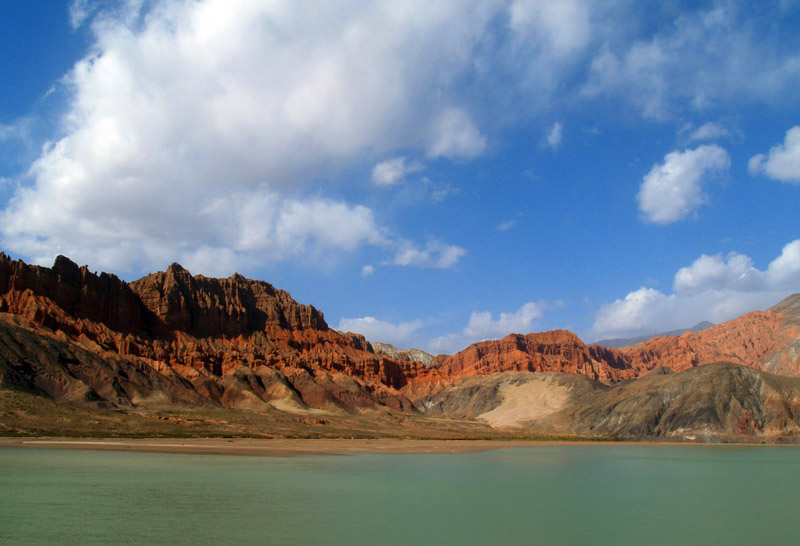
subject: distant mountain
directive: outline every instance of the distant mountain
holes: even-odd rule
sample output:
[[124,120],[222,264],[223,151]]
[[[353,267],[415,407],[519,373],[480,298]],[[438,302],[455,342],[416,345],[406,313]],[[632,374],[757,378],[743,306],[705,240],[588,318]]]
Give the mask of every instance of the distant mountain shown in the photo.
[[679,329],[657,334],[646,335],[630,338],[619,338],[605,339],[594,342],[595,345],[599,345],[610,348],[620,348],[648,341],[656,337],[670,336],[675,337],[679,336],[687,332],[699,332],[715,325],[708,321],[703,321],[690,328],[686,329]]
[[399,349],[392,344],[377,342],[370,342],[375,353],[384,354],[396,360],[405,360],[414,361],[422,363],[426,366],[431,366],[434,361],[434,356],[426,352],[419,349]]

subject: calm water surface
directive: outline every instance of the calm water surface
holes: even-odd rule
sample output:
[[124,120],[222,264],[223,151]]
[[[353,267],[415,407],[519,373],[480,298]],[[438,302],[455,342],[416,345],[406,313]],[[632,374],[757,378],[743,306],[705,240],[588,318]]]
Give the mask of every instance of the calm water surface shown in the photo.
[[800,448],[782,447],[623,446],[545,446],[463,454],[362,454],[343,456],[306,456],[290,458],[158,454],[0,448],[0,544],[210,544],[796,544],[800,539]]

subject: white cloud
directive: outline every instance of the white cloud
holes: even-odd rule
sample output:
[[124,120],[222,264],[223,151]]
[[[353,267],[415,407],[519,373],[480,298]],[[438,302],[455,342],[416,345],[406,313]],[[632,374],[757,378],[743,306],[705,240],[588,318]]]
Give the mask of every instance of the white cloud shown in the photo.
[[[542,317],[543,313],[549,306],[545,303],[528,302],[514,312],[502,313],[496,318],[488,311],[471,313],[466,327],[459,333],[444,335],[425,341],[419,336],[426,323],[421,319],[395,324],[369,316],[351,319],[342,317],[336,330],[357,332],[364,335],[368,340],[389,343],[401,348],[420,347],[433,354],[452,353],[462,350],[472,343],[487,339],[501,338],[510,333],[526,334],[532,331],[535,321]],[[556,307],[562,306],[564,302],[558,301],[551,306]]]
[[800,240],[795,240],[785,246],[780,255],[769,264],[766,270],[757,270],[748,256],[736,253],[729,254],[725,257],[703,255],[689,266],[680,269],[675,275],[672,294],[665,294],[655,289],[644,287],[630,293],[624,298],[603,306],[597,313],[591,333],[595,339],[615,337],[627,337],[688,327],[707,319],[718,324],[756,309],[766,309],[797,290],[800,285]]
[[774,287],[777,289],[796,291],[800,278],[800,240],[795,240],[784,247],[780,256],[770,263],[765,275],[764,284],[767,287]]
[[662,224],[672,223],[685,217],[707,200],[702,191],[702,185],[708,173],[728,169],[730,165],[730,158],[725,150],[715,145],[705,145],[692,150],[674,151],[666,155],[663,164],[655,165],[644,178],[637,196],[637,200],[644,219],[650,222]]
[[562,139],[563,134],[563,126],[561,122],[556,122],[551,128],[548,134],[546,139],[548,144],[551,148],[556,149],[559,145]]
[[367,316],[362,318],[341,318],[336,330],[353,332],[362,334],[370,341],[388,343],[396,346],[399,348],[410,348],[409,344],[412,340],[414,336],[424,325],[423,320],[417,319],[412,321],[395,324],[388,322],[379,320],[371,316]]
[[795,184],[800,184],[800,126],[795,126],[787,131],[784,142],[771,148],[768,154],[758,154],[750,159],[748,167],[750,174],[763,174],[774,179]]
[[752,261],[749,257],[735,252],[724,257],[720,255],[709,256],[704,254],[690,266],[681,268],[674,277],[673,289],[677,294],[688,295],[710,290],[736,289],[745,291],[753,288],[758,284],[761,273],[754,268]]
[[[775,23],[785,18],[772,4],[755,17],[747,6],[738,2],[715,2],[700,10],[684,12],[634,42],[606,34],[604,44],[595,55],[582,93],[589,98],[602,94],[618,96],[623,101],[634,105],[647,117],[662,119],[672,117],[684,110],[704,111],[720,103],[741,99],[768,102],[778,102],[793,95],[800,72],[800,57],[786,33],[792,24],[787,20],[785,25]],[[626,31],[640,34],[641,28],[631,28],[631,22],[620,18],[613,27],[620,36]],[[666,10],[660,14],[670,16],[670,12]]]
[[[500,338],[511,333],[527,334],[532,331],[535,321],[543,316],[544,311],[549,307],[546,303],[527,302],[515,312],[501,313],[496,320],[490,311],[476,311],[471,314],[467,326],[459,333],[440,336],[429,341],[425,346],[426,350],[434,354],[458,352],[471,344],[482,340]],[[559,301],[555,303],[553,307],[558,307],[564,303]]]
[[427,153],[430,158],[445,157],[451,159],[470,159],[482,154],[486,147],[486,139],[478,130],[464,111],[456,108],[449,108],[444,111],[435,119],[430,128],[430,135],[428,141]]
[[[403,234],[388,236],[384,220],[359,204],[325,197],[341,194],[326,185],[355,166],[406,153],[462,161],[486,154],[494,130],[576,99],[611,94],[640,107],[646,115],[663,116],[683,102],[698,108],[732,97],[763,100],[792,95],[800,68],[800,55],[792,48],[727,3],[671,20],[632,17],[627,5],[579,0],[443,0],[432,2],[382,0],[370,3],[230,0],[121,0],[117,2],[71,0],[68,14],[73,25],[90,27],[95,39],[87,54],[62,80],[70,94],[61,123],[29,172],[33,181],[16,191],[0,220],[0,243],[14,253],[48,263],[57,252],[116,271],[145,271],[201,249],[227,256],[233,266],[299,255],[279,245],[279,231],[259,234],[235,221],[209,222],[208,213],[235,194],[270,203],[270,212],[312,213],[320,206],[355,215],[358,238],[344,226],[331,226],[332,235],[310,228],[303,247],[345,253],[366,244],[397,245]],[[365,210],[372,214],[373,234],[364,236]],[[230,241],[262,241],[263,249],[253,242],[240,248]],[[784,27],[789,24],[766,16],[762,20]],[[379,180],[399,182],[391,173]]]
[[374,274],[375,269],[373,265],[368,264],[364,266],[363,267],[361,273],[362,278],[363,277],[368,277]]
[[533,302],[528,302],[515,312],[503,313],[495,320],[489,311],[472,313],[467,326],[462,333],[466,336],[485,339],[489,338],[502,337],[510,333],[529,333],[534,320],[541,318],[543,313],[540,305]]
[[[433,157],[467,159],[483,152],[486,138],[477,131],[466,108],[452,109],[434,96],[453,94],[454,76],[474,70],[470,54],[489,23],[504,6],[480,1],[406,4],[393,2],[360,4],[208,0],[189,2],[127,0],[114,8],[76,0],[69,7],[73,25],[90,24],[96,42],[65,78],[72,92],[57,140],[49,143],[29,171],[34,182],[16,191],[0,220],[1,243],[12,251],[48,264],[57,252],[68,252],[74,259],[116,271],[146,271],[203,248],[229,256],[233,266],[303,255],[288,245],[300,240],[300,248],[348,252],[366,244],[380,244],[385,229],[368,207],[325,198],[325,187],[311,197],[304,196],[312,182],[329,179],[343,168],[401,147],[427,151]],[[228,217],[266,206],[252,226]],[[339,220],[323,229],[318,218]]]
[[[131,270],[137,263],[159,268],[177,259],[192,271],[226,276],[234,270],[251,266],[258,260],[310,259],[334,251],[351,252],[365,244],[384,246],[390,244],[369,208],[321,198],[298,200],[284,197],[262,188],[253,192],[238,192],[205,200],[187,192],[155,200],[151,203],[124,203],[125,195],[105,194],[75,198],[67,192],[42,195],[29,191],[18,194],[3,218],[5,239],[11,247],[29,249],[35,262],[50,264],[53,252],[60,252],[100,268]],[[33,225],[43,232],[59,233],[58,243],[40,240],[31,229]],[[149,223],[149,213],[165,216],[160,222]],[[94,216],[89,220],[80,219],[88,208]],[[195,232],[199,225],[205,226],[200,233]],[[122,233],[126,240],[119,242]]]
[[71,25],[73,29],[79,28],[91,15],[93,11],[92,6],[89,2],[89,0],[73,0],[70,4],[68,10]]
[[689,137],[689,141],[705,141],[718,139],[730,135],[730,131],[724,126],[719,123],[713,122],[709,122],[704,124],[691,133]]
[[401,242],[398,250],[392,262],[395,265],[404,266],[431,267],[441,269],[447,269],[455,267],[460,259],[466,254],[466,250],[457,246],[445,244],[436,240],[432,240],[427,243],[424,249],[419,248],[412,243],[408,241]]
[[592,28],[589,20],[590,10],[590,4],[580,0],[515,0],[511,3],[509,22],[511,28],[521,35],[534,34],[542,37],[541,41],[553,49],[556,53],[563,55],[581,50],[586,46],[591,35]]
[[420,171],[424,168],[419,162],[414,162],[406,164],[406,157],[398,157],[377,163],[373,169],[371,179],[373,183],[378,186],[391,186],[396,184],[401,181],[408,174]]

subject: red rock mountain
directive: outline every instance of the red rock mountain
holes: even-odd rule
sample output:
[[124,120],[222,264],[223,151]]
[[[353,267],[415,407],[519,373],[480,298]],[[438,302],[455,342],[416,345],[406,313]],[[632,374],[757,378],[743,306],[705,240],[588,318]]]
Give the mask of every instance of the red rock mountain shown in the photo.
[[638,345],[621,349],[621,353],[630,360],[634,367],[647,370],[662,366],[678,371],[718,361],[726,361],[781,375],[800,376],[800,293],[787,298],[769,310],[752,312],[734,320],[697,332],[689,332],[677,337],[663,336]]
[[[177,264],[128,284],[113,275],[95,274],[60,255],[52,268],[32,266],[0,254],[0,323],[6,331],[4,347],[0,347],[0,381],[32,382],[32,388],[60,399],[101,399],[113,404],[136,404],[151,398],[173,401],[200,399],[230,407],[257,409],[270,405],[289,409],[374,407],[411,408],[411,402],[399,391],[411,378],[426,371],[423,364],[407,360],[400,363],[375,352],[362,336],[331,331],[318,309],[295,302],[288,293],[263,282],[248,280],[238,274],[222,280],[191,275]],[[47,355],[37,360],[26,357],[25,350]],[[21,329],[47,338],[33,342]]]
[[571,332],[560,330],[525,335],[511,334],[502,339],[478,342],[452,356],[437,358],[443,377],[464,377],[472,375],[519,371],[558,371],[581,374],[604,382],[637,377],[658,367],[666,367],[676,371],[721,361],[726,361],[781,375],[800,377],[800,293],[787,298],[769,310],[750,313],[739,318],[698,332],[687,332],[679,336],[662,336],[638,345],[619,349],[611,349],[596,345],[587,346]]
[[800,376],[800,295],[792,296],[770,310],[752,313],[697,333],[658,338],[620,350],[585,345],[576,335],[564,330],[525,335],[513,334],[502,339],[477,343],[452,356],[440,355],[433,360],[396,356],[385,345],[379,353],[360,335],[339,333],[329,328],[320,310],[295,302],[287,292],[237,274],[223,280],[193,275],[177,264],[128,284],[108,273],[96,274],[60,255],[52,268],[27,265],[0,253],[0,385],[41,392],[60,400],[126,406],[179,403],[216,404],[234,408],[260,410],[270,406],[289,411],[316,409],[390,408],[412,410],[412,401],[443,390],[465,377],[513,371],[574,373],[605,382],[634,378],[663,365],[677,371],[722,360],[780,374]]
[[457,354],[443,359],[440,365],[442,375],[455,378],[481,374],[516,371],[540,372],[555,371],[581,374],[602,381],[625,379],[637,376],[641,370],[633,366],[632,361],[616,351],[599,346],[586,346],[574,333],[564,330],[556,330],[547,332],[523,335],[511,334],[500,340],[485,341],[473,344]]

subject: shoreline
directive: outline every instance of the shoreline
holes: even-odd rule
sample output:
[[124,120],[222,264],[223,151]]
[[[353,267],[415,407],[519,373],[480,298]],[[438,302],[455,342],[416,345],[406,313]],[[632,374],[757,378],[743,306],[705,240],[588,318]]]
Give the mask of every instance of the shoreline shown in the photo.
[[80,438],[0,437],[0,448],[69,449],[80,450],[165,453],[172,454],[233,455],[285,457],[308,455],[342,455],[364,453],[393,453],[442,454],[467,453],[521,447],[568,446],[761,446],[778,446],[786,444],[712,443],[662,442],[658,441],[520,440],[438,440],[402,439],[258,439],[238,438],[234,439],[212,438],[177,439],[163,438]]
[[421,454],[444,453],[466,453],[514,447],[527,447],[551,445],[578,445],[619,444],[619,442],[567,441],[459,440],[379,439],[260,439],[238,438],[234,439],[214,438],[174,439],[166,438],[82,438],[18,438],[0,437],[0,448],[35,448],[143,452],[182,454],[273,456],[281,457],[305,455],[343,455],[361,453],[416,453]]

